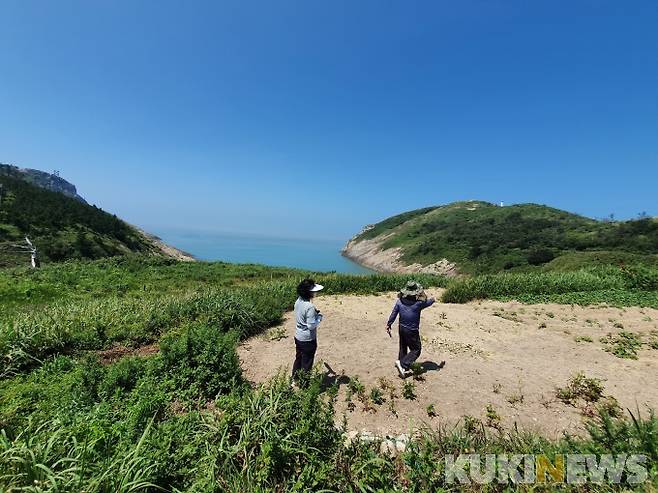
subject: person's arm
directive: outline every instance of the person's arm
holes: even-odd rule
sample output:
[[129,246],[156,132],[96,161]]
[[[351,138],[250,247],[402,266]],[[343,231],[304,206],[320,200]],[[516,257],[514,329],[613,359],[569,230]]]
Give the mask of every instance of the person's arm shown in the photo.
[[435,299],[433,298],[428,299],[428,300],[421,302],[421,310],[426,308],[434,304],[435,303]]
[[396,302],[393,309],[391,314],[389,317],[387,324],[387,329],[389,329],[397,317],[399,312],[399,304],[396,300]]
[[309,330],[313,330],[317,328],[322,320],[322,316],[319,313],[314,306],[310,306],[307,310],[306,315],[306,324]]

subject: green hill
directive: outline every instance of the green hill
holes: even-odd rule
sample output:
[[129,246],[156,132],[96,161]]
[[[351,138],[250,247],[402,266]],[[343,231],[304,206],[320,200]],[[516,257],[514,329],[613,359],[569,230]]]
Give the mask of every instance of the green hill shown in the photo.
[[416,210],[394,216],[367,228],[349,242],[345,250],[345,255],[365,265],[376,250],[379,256],[388,252],[394,253],[400,266],[415,264],[427,266],[443,259],[455,264],[460,273],[487,273],[508,270],[528,270],[540,268],[548,270],[568,270],[594,264],[658,263],[658,220],[651,218],[612,222],[600,221],[546,206],[534,204],[524,204],[502,207],[480,201],[470,201]]
[[43,184],[38,185],[25,179],[26,174],[4,167],[0,177],[0,266],[22,265],[29,261],[29,255],[20,246],[25,244],[25,235],[37,246],[40,261],[58,261],[70,259],[94,259],[136,252],[148,254],[160,253],[157,244],[136,229],[114,216],[77,198],[43,188]]

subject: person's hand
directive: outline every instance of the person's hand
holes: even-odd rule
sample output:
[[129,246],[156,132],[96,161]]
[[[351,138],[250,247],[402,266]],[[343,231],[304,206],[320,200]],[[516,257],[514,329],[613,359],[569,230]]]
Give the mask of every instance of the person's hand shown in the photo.
[[391,328],[390,324],[389,326],[388,324],[386,327],[387,334],[388,332],[389,337],[392,337]]

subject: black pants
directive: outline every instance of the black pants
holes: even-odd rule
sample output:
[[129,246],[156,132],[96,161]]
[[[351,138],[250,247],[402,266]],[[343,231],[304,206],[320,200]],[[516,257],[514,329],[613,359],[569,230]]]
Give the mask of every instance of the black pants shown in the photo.
[[412,363],[414,363],[421,354],[421,342],[419,330],[411,330],[400,327],[399,330],[399,358],[401,365],[404,369],[409,369]]
[[299,371],[309,372],[312,368],[317,347],[317,340],[309,341],[300,341],[295,338],[296,354],[295,360],[293,365],[292,374],[293,379],[296,378]]

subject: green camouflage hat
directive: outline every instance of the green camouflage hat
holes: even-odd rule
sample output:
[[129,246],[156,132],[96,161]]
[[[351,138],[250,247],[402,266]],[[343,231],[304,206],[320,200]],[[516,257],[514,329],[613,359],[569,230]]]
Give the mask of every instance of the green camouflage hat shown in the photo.
[[412,297],[421,295],[424,291],[424,287],[415,281],[411,280],[407,282],[405,287],[400,291],[400,295],[404,297]]

